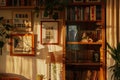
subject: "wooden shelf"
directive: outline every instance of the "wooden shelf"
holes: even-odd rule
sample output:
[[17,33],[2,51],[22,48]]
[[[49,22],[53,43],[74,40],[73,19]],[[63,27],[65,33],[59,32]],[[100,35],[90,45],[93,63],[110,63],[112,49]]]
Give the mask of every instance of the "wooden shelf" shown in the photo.
[[0,9],[9,9],[7,10],[12,9],[34,9],[36,7],[34,6],[0,6]]
[[72,23],[80,23],[78,24],[83,23],[92,23],[101,22],[101,20],[78,20],[74,21],[76,20],[71,21],[67,20],[66,23],[66,24],[69,23],[69,24]]
[[104,3],[100,2],[82,2],[76,3],[78,2],[74,2],[68,5],[71,6],[82,6],[95,5],[102,5]]
[[92,70],[96,69],[99,70],[100,68],[103,64],[101,63],[66,63],[66,69],[69,70],[67,69],[74,70],[87,69],[94,69]]
[[[88,74],[85,72],[88,71],[95,71],[100,72],[99,76],[95,76],[99,79],[102,80],[106,80],[105,64],[106,59],[106,55],[104,51],[105,43],[105,6],[105,1],[103,0],[96,0],[96,2],[93,1],[95,0],[89,0],[77,1],[79,2],[72,0],[71,1],[68,5],[68,7],[65,12],[65,18],[66,30],[65,49],[66,53],[65,58],[65,65],[66,75],[65,75],[67,80],[71,79],[72,80],[77,80],[77,75],[81,75],[81,77],[88,77]],[[91,37],[92,41],[87,40]],[[69,76],[73,74],[73,77]],[[85,38],[89,37],[88,38],[88,39]],[[90,76],[92,77],[94,75]],[[88,78],[91,79],[93,79],[92,78]],[[87,34],[82,34],[85,33]],[[80,79],[83,80],[85,79]]]
[[91,45],[102,45],[102,42],[67,42],[67,44],[78,44]]
[[84,62],[80,63],[66,63],[66,65],[70,65],[77,66],[101,66],[102,64],[103,63],[95,62],[97,63],[93,62],[88,62],[82,63]]

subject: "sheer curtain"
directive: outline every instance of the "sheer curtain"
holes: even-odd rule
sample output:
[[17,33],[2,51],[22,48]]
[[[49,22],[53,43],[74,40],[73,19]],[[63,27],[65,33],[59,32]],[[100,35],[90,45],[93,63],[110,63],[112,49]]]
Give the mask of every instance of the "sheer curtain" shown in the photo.
[[[120,34],[119,30],[120,24],[119,26],[120,18],[119,14],[120,12],[120,1],[118,0],[107,0],[106,3],[106,40],[110,45],[115,46],[116,46],[116,45],[120,39],[119,34]],[[111,55],[107,54],[107,80],[111,80],[111,74],[113,74],[109,71],[108,67],[110,67],[114,62],[110,56]]]

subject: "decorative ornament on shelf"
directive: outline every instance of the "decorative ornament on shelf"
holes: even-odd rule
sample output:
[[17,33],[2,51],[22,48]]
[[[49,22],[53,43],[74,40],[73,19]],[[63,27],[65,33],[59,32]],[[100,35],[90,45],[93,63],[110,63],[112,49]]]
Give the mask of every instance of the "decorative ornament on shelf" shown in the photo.
[[6,23],[4,23],[4,18],[2,17],[0,17],[0,55],[2,55],[2,49],[7,42],[8,44],[8,40],[10,37],[10,31],[14,30],[12,29],[14,28],[10,25]]
[[[68,3],[68,0],[40,0],[38,4],[37,2],[38,6],[37,4],[36,7],[34,9],[35,11],[34,12],[36,13],[36,17],[40,16],[39,15],[40,8],[41,10],[43,7],[44,11],[44,16],[46,17],[50,15],[52,16],[52,18],[56,20],[57,18],[58,20],[58,14],[60,12],[64,10]],[[58,11],[58,13],[57,12],[55,11]]]

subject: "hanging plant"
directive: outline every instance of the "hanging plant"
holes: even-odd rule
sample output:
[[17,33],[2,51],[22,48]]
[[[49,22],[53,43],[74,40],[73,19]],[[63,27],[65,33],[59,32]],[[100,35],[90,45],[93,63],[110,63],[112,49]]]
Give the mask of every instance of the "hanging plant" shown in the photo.
[[10,38],[10,31],[13,29],[11,25],[4,23],[3,24],[3,19],[5,18],[1,17],[0,18],[0,49],[1,51],[4,46],[6,42],[7,43],[8,42],[7,39]]
[[38,18],[40,9],[44,8],[44,17],[49,17],[47,16],[51,15],[53,19],[58,19],[58,13],[53,11],[57,11],[60,12],[64,10],[68,3],[68,0],[40,0],[39,3],[39,5],[38,5],[34,8],[35,12],[37,15],[36,15]]

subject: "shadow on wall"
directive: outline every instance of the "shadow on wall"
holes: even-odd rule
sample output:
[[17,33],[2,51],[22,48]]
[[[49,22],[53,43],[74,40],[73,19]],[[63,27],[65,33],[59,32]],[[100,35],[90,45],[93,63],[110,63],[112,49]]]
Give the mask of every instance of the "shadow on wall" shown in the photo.
[[21,75],[10,73],[0,73],[0,77],[16,77],[20,79],[21,80],[31,80],[29,79],[28,79],[25,77]]

